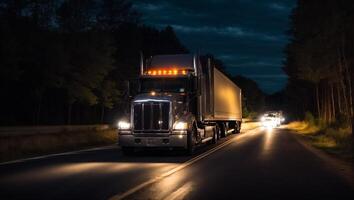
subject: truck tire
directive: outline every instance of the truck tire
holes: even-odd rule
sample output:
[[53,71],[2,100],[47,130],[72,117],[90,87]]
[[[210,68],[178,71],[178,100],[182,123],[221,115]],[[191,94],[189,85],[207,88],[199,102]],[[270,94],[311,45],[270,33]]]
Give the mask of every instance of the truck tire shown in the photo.
[[232,129],[234,129],[232,133],[233,134],[241,133],[240,132],[240,123],[236,121],[234,122],[232,122]]
[[237,133],[237,129],[238,127],[237,122],[229,122],[229,125],[232,130],[233,128],[232,134],[236,134]]
[[237,126],[237,133],[240,133],[241,131],[241,122],[236,122]]
[[218,126],[219,125],[215,125],[214,130],[213,139],[212,140],[212,144],[216,144],[217,142],[220,138],[220,130]]
[[225,123],[221,122],[223,123],[219,123],[220,133],[220,137],[222,138],[226,136],[226,128]]
[[191,131],[191,132],[188,133],[187,142],[187,154],[189,155],[193,155],[195,150],[196,142],[196,136],[197,132],[196,134],[197,129],[194,125]]
[[132,147],[122,147],[121,149],[123,154],[127,156],[133,155],[134,153],[134,148]]

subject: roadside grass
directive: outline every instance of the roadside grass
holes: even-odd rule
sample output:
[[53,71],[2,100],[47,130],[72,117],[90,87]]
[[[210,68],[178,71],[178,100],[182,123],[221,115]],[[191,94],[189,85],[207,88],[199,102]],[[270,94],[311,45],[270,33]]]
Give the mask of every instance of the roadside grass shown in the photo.
[[243,122],[241,126],[241,131],[245,131],[250,130],[256,128],[260,126],[260,123],[258,122],[252,121],[250,120],[246,121],[248,120],[243,120]]
[[288,128],[297,131],[297,132],[305,135],[308,134],[312,134],[317,133],[320,129],[320,128],[313,124],[307,123],[309,122],[301,121],[294,121],[296,122],[292,122],[287,125]]
[[72,132],[66,132],[51,134],[21,135],[11,136],[0,136],[0,162],[8,161],[17,159],[30,157],[49,154],[77,150],[111,144],[117,143],[117,134],[116,129],[112,129],[102,130],[80,131]]
[[311,143],[311,145],[315,147],[323,150],[328,153],[335,155],[347,161],[354,162],[353,141],[350,128],[338,128],[324,127],[320,127],[312,123],[304,121],[296,121],[288,124],[287,128],[296,132],[304,138]]

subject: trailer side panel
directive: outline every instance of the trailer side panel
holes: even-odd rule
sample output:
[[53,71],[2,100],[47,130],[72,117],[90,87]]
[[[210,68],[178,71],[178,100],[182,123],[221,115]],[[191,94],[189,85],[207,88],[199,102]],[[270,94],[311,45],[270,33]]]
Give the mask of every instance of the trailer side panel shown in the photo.
[[242,120],[241,93],[241,89],[236,85],[227,77],[218,70],[214,69],[214,107],[214,112],[213,114],[214,120],[225,121],[233,120],[240,121]]

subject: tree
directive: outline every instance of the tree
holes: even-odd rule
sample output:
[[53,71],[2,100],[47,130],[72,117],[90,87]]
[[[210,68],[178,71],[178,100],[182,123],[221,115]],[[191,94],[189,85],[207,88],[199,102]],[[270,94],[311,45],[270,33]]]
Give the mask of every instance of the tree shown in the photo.
[[232,79],[242,90],[242,94],[245,102],[244,101],[245,108],[243,109],[249,112],[259,112],[263,110],[265,105],[265,96],[266,96],[254,80],[241,76],[236,76],[232,77]]
[[116,83],[110,80],[104,80],[100,86],[97,91],[99,98],[99,102],[101,106],[101,116],[100,118],[101,124],[104,120],[105,112],[105,108],[112,109],[119,99],[120,98],[118,98],[121,93],[116,87]]
[[92,31],[84,33],[74,33],[67,35],[66,50],[69,56],[68,63],[66,64],[66,68],[63,75],[63,88],[67,90],[68,108],[68,123],[71,123],[71,107],[75,102],[79,102],[90,105],[94,105],[98,103],[98,99],[94,91],[96,89],[100,86],[106,76],[113,68],[113,61],[111,56],[114,50],[109,39],[100,35],[100,34],[99,34]]
[[132,3],[128,1],[124,0],[102,0],[99,13],[97,15],[97,28],[101,30],[112,32],[114,32],[118,30],[122,24],[126,23],[130,23],[137,24],[140,16],[138,12],[135,11],[132,7]]
[[[303,86],[309,88],[313,87],[315,92],[315,102],[318,118],[326,124],[331,124],[338,118],[345,116],[347,125],[353,117],[353,105],[352,100],[353,96],[352,79],[350,69],[353,64],[353,43],[354,39],[353,32],[353,27],[349,25],[354,17],[353,14],[354,5],[349,1],[342,0],[336,1],[325,0],[321,2],[321,6],[319,9],[317,1],[311,1],[299,0],[291,16],[291,28],[289,32],[292,39],[286,50],[287,58],[284,69],[290,78],[289,85],[295,85],[303,80],[309,83]],[[298,104],[305,102],[310,102],[313,100],[305,96]],[[306,104],[311,106],[311,103]]]
[[95,9],[96,5],[94,0],[65,0],[61,5],[57,11],[57,19],[60,29],[65,32],[75,32],[86,31],[92,29],[95,23],[95,18],[97,10]]
[[[174,54],[188,52],[178,39],[171,26],[161,30],[151,27],[145,26],[139,23],[139,16],[129,0],[104,0],[100,1],[92,0],[0,0],[0,73],[1,81],[0,87],[7,97],[0,99],[1,110],[0,119],[0,125],[61,124],[66,123],[95,123],[99,121],[112,122],[114,116],[126,109],[126,102],[122,100],[126,81],[137,78],[139,74],[139,52],[143,50],[145,57],[162,53]],[[95,111],[97,107],[101,107],[100,112]]]

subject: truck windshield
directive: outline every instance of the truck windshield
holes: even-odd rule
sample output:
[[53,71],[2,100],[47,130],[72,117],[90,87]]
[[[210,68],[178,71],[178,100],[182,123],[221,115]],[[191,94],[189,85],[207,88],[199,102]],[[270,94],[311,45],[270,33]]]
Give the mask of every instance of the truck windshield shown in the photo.
[[185,77],[181,78],[149,78],[141,79],[141,92],[149,92],[153,91],[160,92],[185,92],[190,91],[189,87],[190,83],[189,79]]

